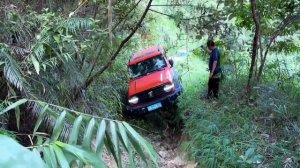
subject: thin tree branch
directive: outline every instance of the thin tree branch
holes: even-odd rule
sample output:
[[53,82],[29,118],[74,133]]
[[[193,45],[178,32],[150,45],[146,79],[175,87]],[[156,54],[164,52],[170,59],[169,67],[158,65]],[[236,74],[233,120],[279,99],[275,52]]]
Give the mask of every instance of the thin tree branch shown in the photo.
[[194,5],[180,4],[154,4],[156,5],[150,5],[154,7],[155,6],[164,7],[168,6],[166,7],[170,6],[172,7],[177,6],[181,6],[179,7],[186,6],[192,6]]
[[130,13],[137,7],[142,0],[139,0],[126,14],[121,20],[122,21],[120,21],[114,26],[112,30],[114,31],[119,25],[121,23],[126,19],[124,18],[127,18]]
[[143,14],[138,22],[134,28],[131,32],[121,43],[117,49],[112,56],[110,60],[110,61],[107,62],[106,65],[105,65],[89,79],[86,81],[85,86],[86,87],[87,87],[98,77],[109,67],[116,58],[126,44],[136,32],[140,26],[147,14],[150,8],[151,4],[153,0],[149,0],[149,1],[145,10]]
[[[150,9],[149,10],[149,11],[160,14],[166,16],[167,16],[174,19],[175,18],[177,17],[174,15],[170,15],[156,10]],[[204,15],[196,17],[188,18],[183,18],[179,20],[187,20],[200,19],[201,18],[213,16],[212,14],[208,15]]]
[[160,14],[166,16],[167,16],[171,18],[175,18],[175,16],[163,13],[152,9],[149,9],[149,11]]

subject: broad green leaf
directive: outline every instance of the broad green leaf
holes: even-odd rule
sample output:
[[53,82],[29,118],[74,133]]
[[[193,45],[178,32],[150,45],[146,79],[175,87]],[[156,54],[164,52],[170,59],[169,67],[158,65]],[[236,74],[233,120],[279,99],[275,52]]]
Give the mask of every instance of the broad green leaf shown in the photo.
[[60,135],[64,125],[66,113],[66,111],[63,111],[57,120],[54,128],[52,134],[50,141],[50,142],[54,142],[59,138],[59,134]]
[[15,102],[7,107],[2,111],[1,110],[0,115],[9,111],[10,110],[14,109],[19,106],[27,102],[29,100],[25,99],[21,99],[19,100],[16,102]]
[[36,56],[31,55],[31,60],[38,75],[40,71],[40,65],[36,58],[34,57]]
[[91,143],[94,130],[95,123],[95,119],[93,118],[92,118],[89,123],[85,131],[85,133],[83,139],[83,148],[89,150],[91,149]]
[[41,111],[35,125],[33,134],[35,134],[38,129],[44,118],[46,113],[45,113],[48,108],[48,105],[45,105],[43,109]]
[[60,146],[55,145],[53,146],[56,156],[56,157],[61,168],[70,168],[70,167],[66,158],[63,152],[59,147]]
[[95,145],[97,154],[101,154],[102,152],[104,141],[106,126],[105,120],[102,120],[98,127],[98,129],[96,139]]
[[82,161],[86,164],[92,165],[93,166],[97,168],[101,168],[105,167],[105,166],[100,158],[97,157],[94,153],[86,151],[77,147],[73,145],[66,144],[61,142],[56,142],[55,144],[61,147],[63,150],[72,154]]
[[79,133],[81,126],[82,120],[82,116],[80,115],[81,116],[77,117],[73,124],[73,126],[69,139],[68,143],[71,144],[75,144],[73,145],[77,144],[78,136],[79,138]]
[[22,146],[10,137],[4,135],[0,135],[0,167],[3,168],[27,167],[38,168],[46,168],[46,166],[39,154],[31,151]]

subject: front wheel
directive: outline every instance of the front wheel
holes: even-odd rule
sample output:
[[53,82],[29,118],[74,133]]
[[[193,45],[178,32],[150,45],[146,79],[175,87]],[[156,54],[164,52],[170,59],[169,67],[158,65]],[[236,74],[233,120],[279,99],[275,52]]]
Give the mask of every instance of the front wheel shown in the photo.
[[180,130],[182,127],[183,129],[183,121],[181,116],[180,113],[178,105],[178,101],[177,101],[170,103],[160,112],[161,114],[164,118],[170,127]]

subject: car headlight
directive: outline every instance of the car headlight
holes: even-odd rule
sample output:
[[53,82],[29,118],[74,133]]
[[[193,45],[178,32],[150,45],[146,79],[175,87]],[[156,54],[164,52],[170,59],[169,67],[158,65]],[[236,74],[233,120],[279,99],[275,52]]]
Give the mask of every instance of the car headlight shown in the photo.
[[131,104],[137,104],[139,99],[137,96],[133,96],[135,97],[132,97],[127,101]]
[[164,86],[164,90],[165,92],[169,92],[173,90],[174,86],[174,84],[169,84]]

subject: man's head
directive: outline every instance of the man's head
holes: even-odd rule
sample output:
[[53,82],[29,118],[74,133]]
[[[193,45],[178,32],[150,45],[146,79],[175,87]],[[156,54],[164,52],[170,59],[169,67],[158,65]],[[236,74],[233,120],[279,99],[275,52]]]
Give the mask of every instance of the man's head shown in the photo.
[[208,40],[207,45],[207,47],[210,49],[208,50],[213,50],[215,48],[215,44],[213,40]]

